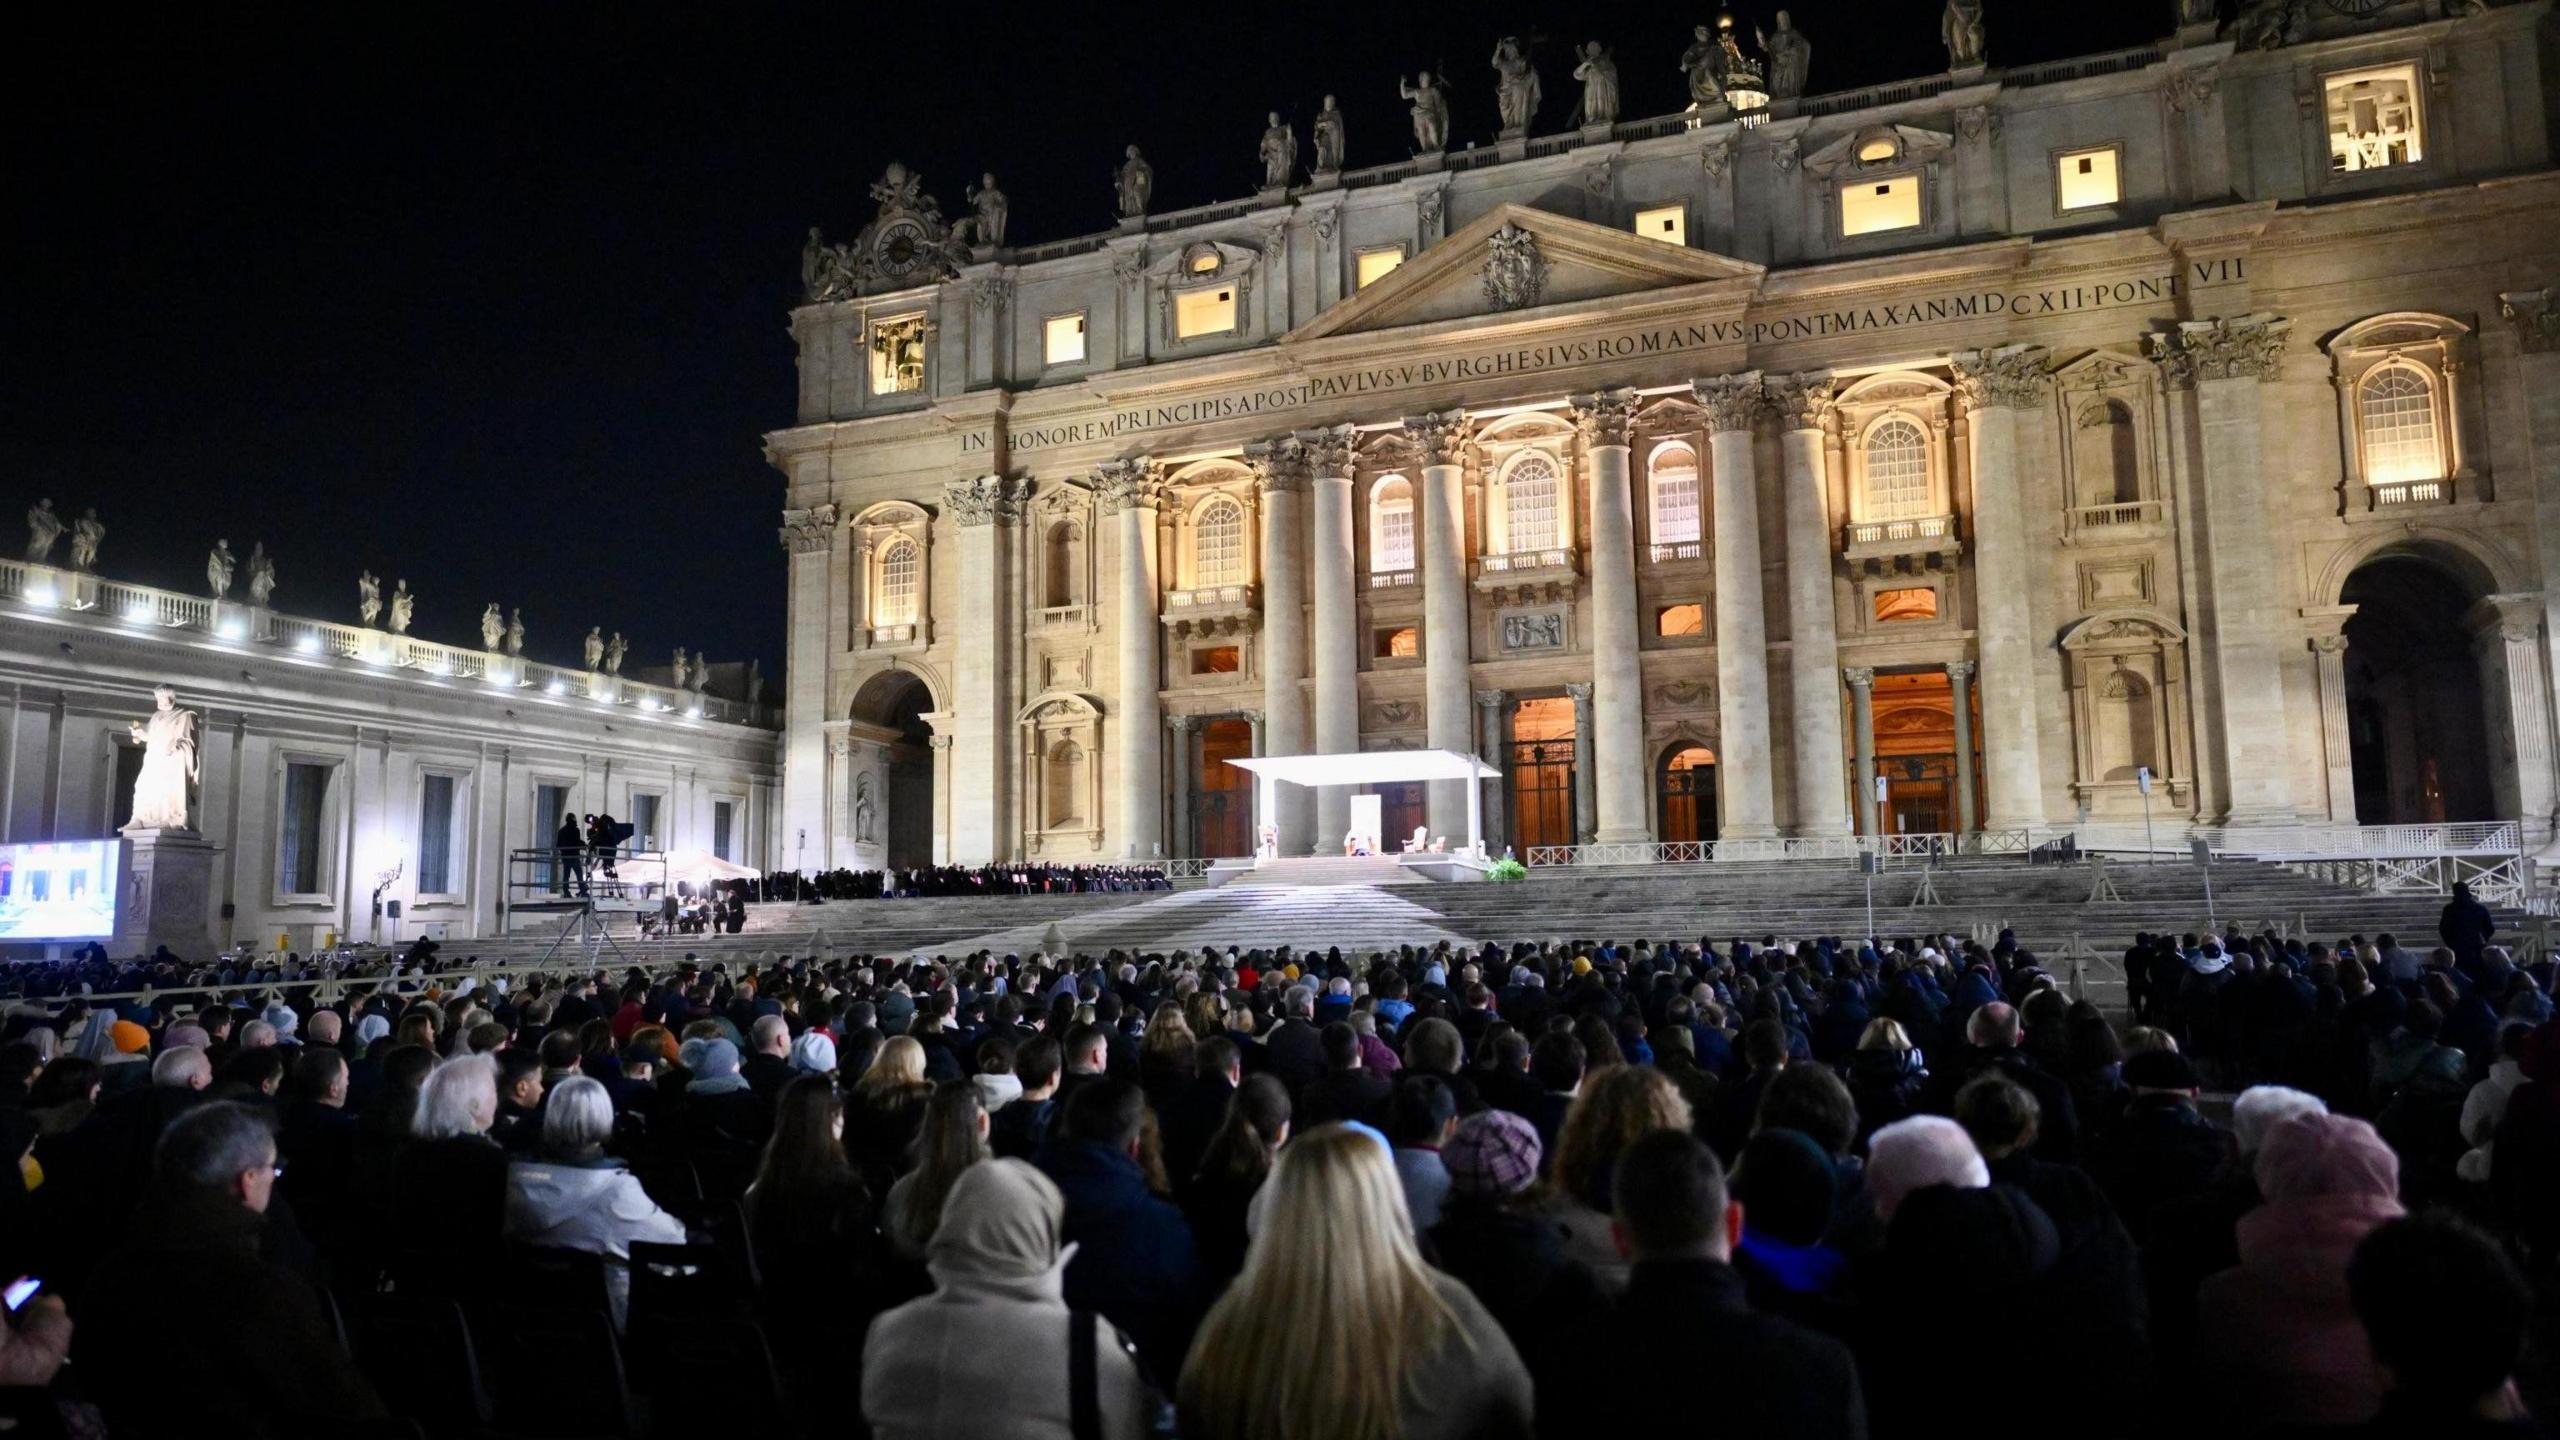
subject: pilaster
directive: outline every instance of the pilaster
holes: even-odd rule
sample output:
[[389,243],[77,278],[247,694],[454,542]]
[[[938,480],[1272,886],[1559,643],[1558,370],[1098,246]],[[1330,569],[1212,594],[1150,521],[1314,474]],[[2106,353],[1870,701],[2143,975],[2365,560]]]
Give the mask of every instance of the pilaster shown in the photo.
[[2042,568],[2040,558],[2030,554],[2017,433],[2021,412],[2042,404],[2049,387],[2042,348],[2014,345],[1988,350],[1962,352],[1953,357],[1959,390],[1967,406],[1974,491],[1976,629],[1982,690],[1984,761],[1991,789],[1988,829],[2031,828],[2045,822],[2039,728],[2036,722],[2035,663],[2028,594]]

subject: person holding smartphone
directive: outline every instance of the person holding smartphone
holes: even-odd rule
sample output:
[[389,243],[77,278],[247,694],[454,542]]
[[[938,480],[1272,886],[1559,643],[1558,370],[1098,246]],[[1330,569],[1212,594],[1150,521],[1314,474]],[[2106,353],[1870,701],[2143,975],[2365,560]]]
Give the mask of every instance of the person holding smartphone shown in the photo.
[[40,1293],[41,1282],[33,1277],[18,1277],[1,1294],[8,1312],[5,1324],[0,1324],[0,1387],[42,1388],[49,1385],[67,1360],[73,1329],[66,1307],[58,1297]]

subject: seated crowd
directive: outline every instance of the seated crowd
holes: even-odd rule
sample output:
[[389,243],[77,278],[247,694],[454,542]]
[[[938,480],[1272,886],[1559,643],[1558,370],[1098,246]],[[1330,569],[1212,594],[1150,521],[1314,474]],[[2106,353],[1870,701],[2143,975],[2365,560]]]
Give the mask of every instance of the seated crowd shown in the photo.
[[2094,1435],[2529,1435],[2526,1336],[2560,1247],[2560,1039],[2549,970],[2502,953],[2192,934],[2135,946],[2137,1023],[2121,1029],[2009,942],[1554,943],[1352,956],[1302,951],[766,961],[432,987],[394,975],[312,981],[244,964],[226,996],[92,1004],[23,985],[0,1030],[0,1137],[22,1179],[0,1187],[0,1274],[44,1281],[0,1335],[0,1416],[28,1413],[27,1396],[108,1435],[688,1432],[700,1425],[829,1436],[1405,1437],[1629,1435],[1666,1427],[1761,1437],[1928,1436],[2014,1423]]
[[769,874],[760,882],[766,899],[816,899],[825,900],[1158,891],[1171,890],[1172,883],[1161,867],[1146,865],[1052,865],[1016,864],[991,866],[940,866],[890,870],[829,870],[804,878],[794,871]]

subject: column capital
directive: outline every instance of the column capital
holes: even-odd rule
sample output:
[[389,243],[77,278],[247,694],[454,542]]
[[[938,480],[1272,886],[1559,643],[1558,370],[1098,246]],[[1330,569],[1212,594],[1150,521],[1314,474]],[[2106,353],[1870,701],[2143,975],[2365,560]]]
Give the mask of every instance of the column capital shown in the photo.
[[1500,690],[1480,690],[1474,692],[1474,702],[1479,709],[1498,709],[1507,699],[1507,692]]
[[1638,399],[1633,389],[1620,387],[1573,397],[1571,403],[1572,418],[1587,448],[1628,448]]
[[1424,466],[1450,466],[1462,464],[1472,436],[1472,427],[1463,409],[1403,417],[1402,426],[1407,443],[1417,450]]
[[2560,296],[2547,288],[2499,293],[2500,314],[2513,325],[2523,352],[2533,354],[2560,351]]
[[1968,682],[1976,672],[1976,663],[1971,660],[1957,660],[1948,662],[1944,667],[1952,685]]
[[1588,705],[1593,695],[1594,687],[1589,683],[1568,683],[1563,687],[1568,695],[1578,707]]
[[2184,389],[2202,381],[2278,378],[2291,320],[2284,317],[2255,313],[2236,317],[2216,317],[2201,321],[2181,322],[2170,330],[2145,336],[2145,346],[2171,386]]
[[2473,607],[2466,619],[2480,633],[2496,632],[2508,640],[2527,641],[2540,636],[2543,619],[2543,596],[2538,592],[2495,593],[2484,597]]
[[1166,717],[1166,725],[1177,734],[1188,733],[1196,727],[1197,722],[1195,717],[1187,714],[1174,714]]
[[1158,465],[1151,457],[1141,456],[1097,465],[1094,474],[1094,489],[1104,514],[1109,515],[1132,509],[1155,510],[1165,498],[1167,488]]
[[1877,671],[1872,667],[1844,667],[1843,674],[1847,682],[1852,688],[1863,689],[1872,687]]
[[933,735],[928,738],[929,748],[935,751],[949,751],[954,745],[956,737],[945,735]]
[[778,533],[779,542],[792,554],[810,554],[826,549],[838,524],[838,507],[830,502],[802,509],[786,509],[782,514],[782,525]]
[[1706,414],[1709,432],[1716,433],[1749,430],[1757,413],[1767,401],[1761,372],[1750,371],[1731,375],[1699,378],[1693,381],[1692,388],[1696,401]]
[[1351,474],[1357,439],[1356,427],[1347,425],[1298,431],[1291,437],[1300,444],[1315,478],[1348,478]]
[[2046,350],[2041,346],[2009,345],[1994,348],[1956,352],[1950,359],[1959,391],[1970,407],[2024,408],[2041,403],[2047,392]]
[[1245,710],[1238,713],[1252,725],[1262,725],[1265,720],[1265,712],[1258,710]]
[[1310,464],[1305,445],[1293,435],[1272,441],[1246,446],[1244,453],[1245,464],[1254,472],[1258,489],[1263,492],[1302,493],[1309,487]]
[[1811,371],[1766,379],[1764,387],[1770,407],[1785,428],[1797,431],[1822,429],[1834,410],[1836,389],[1832,374],[1827,371]]
[[1011,525],[1020,521],[1025,503],[1034,489],[1030,477],[989,474],[970,479],[947,482],[944,492],[944,502],[964,528],[993,524]]
[[2342,654],[2347,647],[2347,639],[2342,632],[2337,633],[2315,634],[2308,638],[2309,649],[2322,656],[2332,656]]

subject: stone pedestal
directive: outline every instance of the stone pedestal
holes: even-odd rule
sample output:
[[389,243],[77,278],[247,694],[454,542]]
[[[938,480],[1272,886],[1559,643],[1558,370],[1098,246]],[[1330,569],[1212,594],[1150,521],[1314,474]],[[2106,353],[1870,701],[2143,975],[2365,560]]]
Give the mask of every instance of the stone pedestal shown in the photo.
[[207,958],[218,948],[209,918],[213,865],[222,848],[191,829],[126,829],[124,837],[115,930],[107,948],[118,958],[148,955],[161,944],[185,959]]

